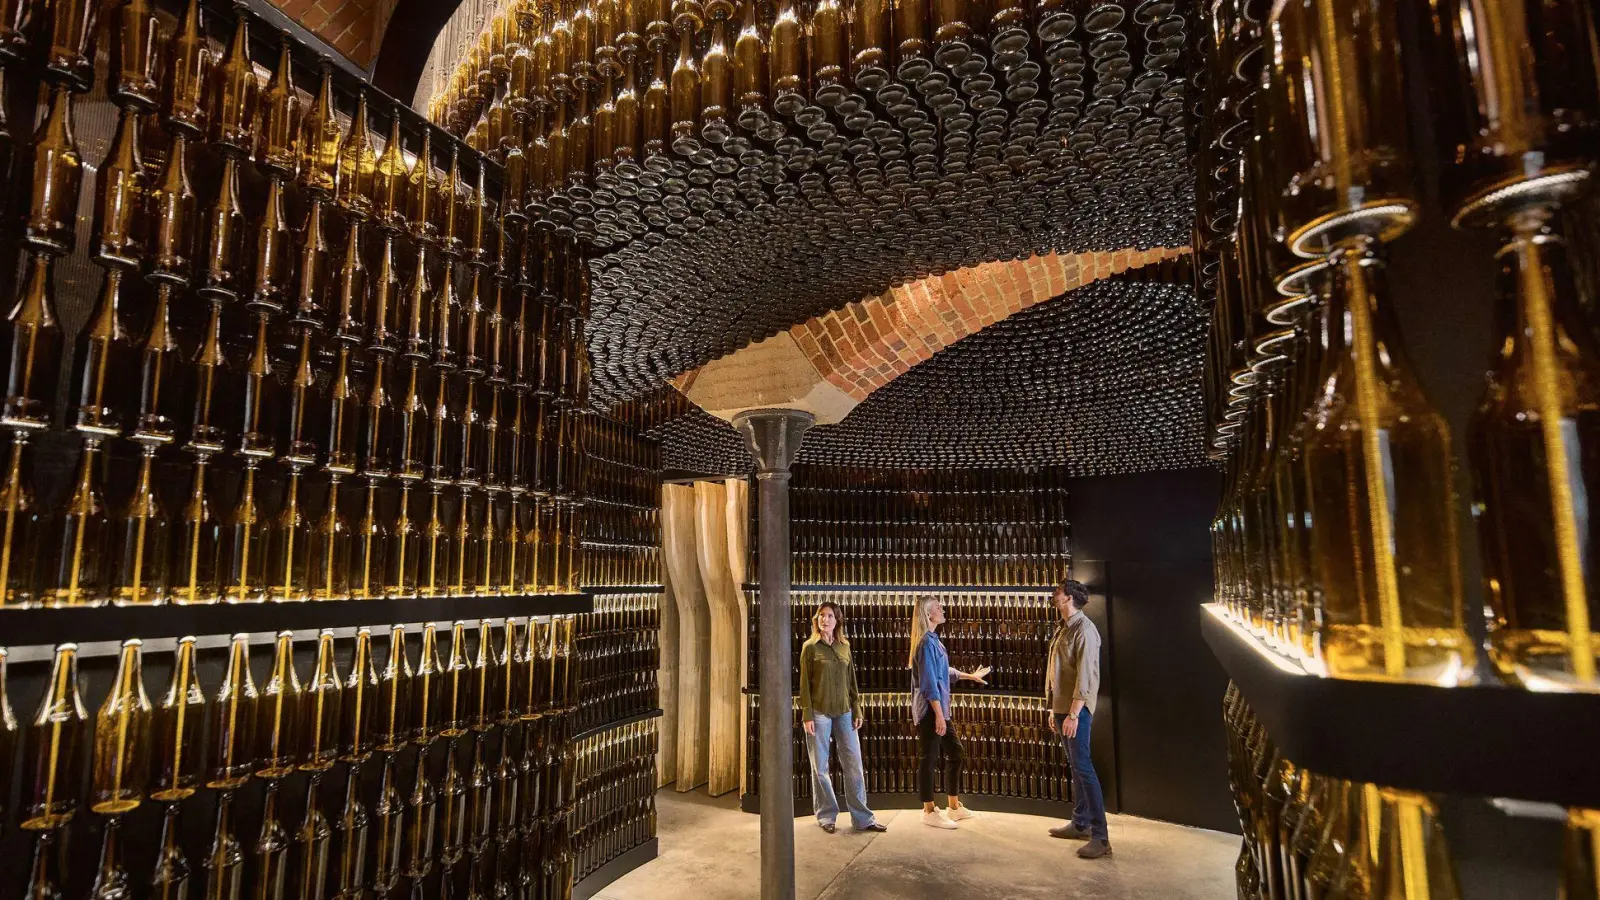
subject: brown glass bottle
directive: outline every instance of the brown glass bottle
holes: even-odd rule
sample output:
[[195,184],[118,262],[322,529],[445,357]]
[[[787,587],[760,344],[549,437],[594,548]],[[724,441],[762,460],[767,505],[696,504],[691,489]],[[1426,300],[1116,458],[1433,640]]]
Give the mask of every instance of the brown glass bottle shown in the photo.
[[172,128],[197,138],[205,134],[207,121],[205,95],[212,59],[206,36],[199,0],[189,0],[166,47],[162,84],[162,102],[165,121]]
[[195,666],[195,638],[185,637],[179,640],[166,693],[154,711],[151,725],[154,751],[152,775],[149,792],[150,799],[171,803],[194,795],[202,783],[202,735],[207,703]]
[[135,809],[143,798],[149,773],[149,744],[152,710],[143,686],[141,661],[142,641],[131,639],[123,643],[112,686],[96,717],[94,736],[90,809],[96,813],[112,817]]
[[293,632],[283,631],[277,635],[271,671],[267,681],[262,685],[257,705],[260,712],[258,739],[260,747],[255,775],[275,781],[291,774],[299,764],[302,746],[300,730],[305,716],[304,697],[293,660]]
[[23,237],[26,243],[42,252],[59,256],[70,252],[74,244],[83,161],[73,129],[73,91],[60,85],[50,88],[48,105],[34,134],[32,149],[32,185],[29,209],[24,221]]
[[250,670],[247,635],[237,634],[230,640],[228,660],[218,691],[211,703],[212,711],[206,742],[208,750],[205,787],[226,792],[245,785],[255,767],[260,713],[259,699]]
[[228,156],[248,156],[253,148],[254,138],[253,130],[260,87],[249,53],[250,45],[248,29],[250,14],[242,3],[234,7],[237,21],[225,54],[220,63],[212,68],[209,78],[207,102],[210,141]]
[[156,48],[160,32],[159,25],[148,0],[129,0],[112,10],[114,38],[110,43],[111,69],[110,95],[123,109],[135,108],[141,111],[153,111],[159,98],[159,87],[156,80],[157,69]]
[[134,109],[124,109],[120,114],[110,148],[97,173],[93,249],[95,260],[107,265],[135,268],[140,264],[144,248],[142,211],[147,189],[145,172],[139,146],[140,114]]
[[278,63],[266,88],[259,101],[261,111],[256,117],[256,159],[261,166],[270,172],[274,184],[278,178],[293,177],[298,164],[299,124],[299,98],[293,84],[289,36],[282,35]]

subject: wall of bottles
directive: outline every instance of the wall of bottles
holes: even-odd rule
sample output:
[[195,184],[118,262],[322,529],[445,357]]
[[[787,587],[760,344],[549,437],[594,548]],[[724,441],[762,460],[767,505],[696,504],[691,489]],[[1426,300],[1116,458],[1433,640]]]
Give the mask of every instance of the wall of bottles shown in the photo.
[[662,470],[659,441],[643,436],[650,412],[645,403],[631,402],[617,405],[606,414],[588,417],[589,429],[584,445],[584,465],[586,482],[583,585],[590,586],[653,586],[662,584],[660,511]]
[[576,806],[572,844],[574,849],[576,878],[580,880],[622,854],[656,837],[657,817],[655,802],[656,762],[659,745],[659,720],[650,719],[629,723],[577,741],[576,752]]
[[581,732],[656,709],[659,703],[658,676],[660,665],[660,593],[596,595],[593,612],[579,614],[574,649],[576,689],[582,703],[575,715],[575,729]]
[[[156,605],[573,591],[581,571],[582,452],[589,366],[584,346],[588,270],[575,246],[549,230],[527,227],[520,209],[496,207],[492,169],[471,150],[425,126],[418,138],[393,110],[387,140],[369,132],[368,90],[338,81],[326,62],[310,96],[296,87],[295,46],[283,35],[255,60],[263,25],[241,8],[215,42],[198,0],[190,0],[175,20],[146,0],[129,0],[98,26],[93,3],[47,18],[34,3],[16,4],[21,27],[7,26],[0,62],[7,105],[37,127],[6,163],[29,189],[7,196],[23,272],[10,302],[7,388],[0,425],[9,441],[0,504],[7,544],[0,558],[4,606]],[[340,111],[335,93],[354,98]]]
[[1056,470],[1028,471],[916,470],[796,466],[791,487],[791,580],[803,584],[1039,586],[1065,578],[1071,561],[1065,472]]
[[[21,798],[17,809],[3,811],[16,850],[1,890],[31,897],[122,896],[139,884],[166,898],[202,890],[209,896],[237,896],[247,875],[267,897],[446,896],[479,890],[535,891],[534,896],[565,897],[572,881],[573,734],[572,617],[395,627],[375,638],[367,627],[346,638],[325,630],[308,641],[286,630],[267,642],[247,637],[122,643],[113,671],[88,657],[93,695],[81,690],[79,648],[69,643],[56,647],[48,672],[0,680],[0,796]],[[152,700],[144,671],[146,660],[167,678]]]
[[[1003,695],[975,695],[959,693],[952,698],[953,714],[961,724],[960,738],[966,750],[963,792],[1024,799],[1069,801],[1069,767],[1058,738],[1052,736],[1041,697]],[[865,693],[862,698],[864,724],[860,733],[868,793],[915,793],[920,756],[918,735],[911,717],[909,693]],[[793,722],[795,768],[790,788],[798,801],[809,802],[812,795],[810,764],[798,707]],[[760,729],[752,727],[748,733],[746,789],[751,795],[760,793]],[[748,720],[758,723],[761,697],[752,694],[748,699]],[[844,789],[836,753],[831,775],[837,792]],[[943,772],[936,775],[936,791],[942,791]]]
[[[979,660],[993,668],[987,680],[989,690],[1022,695],[1042,694],[1049,641],[1058,617],[1046,592],[1002,592],[940,593],[949,621],[939,633],[953,660]],[[839,604],[861,692],[890,692],[910,689],[906,660],[910,641],[910,620],[918,594],[913,589],[856,592],[796,591],[792,594],[792,659],[799,661],[801,647],[811,635],[811,616],[822,601]],[[758,592],[750,591],[748,684],[759,684]],[[796,668],[793,685],[798,693],[799,676]]]
[[[1449,687],[1489,683],[1512,690],[1600,692],[1590,512],[1585,499],[1600,483],[1595,457],[1595,245],[1591,183],[1600,154],[1600,41],[1593,4],[1554,2],[1537,9],[1449,0],[1424,5],[1306,0],[1264,5],[1230,0],[1215,5],[1204,44],[1206,108],[1198,138],[1197,286],[1215,306],[1205,392],[1213,450],[1227,471],[1227,487],[1212,529],[1218,599],[1240,625],[1313,675]],[[1460,893],[1432,800],[1395,788],[1334,782],[1279,758],[1240,698],[1229,696],[1235,791],[1247,839],[1239,870],[1241,887],[1295,891],[1306,883],[1337,896],[1374,892],[1439,897]],[[1439,309],[1388,290],[1389,256],[1398,239],[1432,216],[1476,237],[1450,237],[1441,228],[1431,266],[1444,266],[1451,251],[1488,241],[1500,274],[1475,413],[1453,426],[1423,387],[1427,373],[1410,362],[1399,309]],[[1596,896],[1592,810],[1569,810],[1568,896]],[[1456,527],[1463,501],[1471,511],[1471,529]]]

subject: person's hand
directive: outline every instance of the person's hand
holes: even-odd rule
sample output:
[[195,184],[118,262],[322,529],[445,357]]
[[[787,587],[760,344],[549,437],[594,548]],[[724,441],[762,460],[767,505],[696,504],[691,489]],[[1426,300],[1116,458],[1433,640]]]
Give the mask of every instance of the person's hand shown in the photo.
[[864,718],[860,717],[853,717],[853,724],[855,729],[858,730],[863,726],[864,722]]
[[1078,717],[1073,715],[1068,715],[1062,720],[1061,731],[1062,735],[1070,739],[1075,738],[1078,725]]
[[944,736],[947,731],[947,723],[943,715],[935,713],[934,729],[937,735]]
[[802,724],[806,734],[813,736],[815,735],[815,722],[812,720],[807,720]]
[[992,672],[992,667],[985,665],[977,668],[969,675],[969,679],[979,684],[986,685],[986,676]]

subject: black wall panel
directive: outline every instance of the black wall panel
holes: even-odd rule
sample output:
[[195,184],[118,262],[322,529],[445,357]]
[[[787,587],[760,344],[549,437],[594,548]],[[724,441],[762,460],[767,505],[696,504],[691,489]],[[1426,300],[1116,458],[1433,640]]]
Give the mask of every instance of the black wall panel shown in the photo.
[[[1075,566],[1088,582],[1099,572],[1110,606],[1102,620],[1115,716],[1096,723],[1096,749],[1109,737],[1115,756],[1116,806],[1125,813],[1227,831],[1239,829],[1227,788],[1225,745],[1220,706],[1227,679],[1199,633],[1200,604],[1210,601],[1213,587],[1209,527],[1221,488],[1221,476],[1211,468],[1075,479],[1070,484]],[[1112,734],[1101,737],[1101,725],[1111,725]]]

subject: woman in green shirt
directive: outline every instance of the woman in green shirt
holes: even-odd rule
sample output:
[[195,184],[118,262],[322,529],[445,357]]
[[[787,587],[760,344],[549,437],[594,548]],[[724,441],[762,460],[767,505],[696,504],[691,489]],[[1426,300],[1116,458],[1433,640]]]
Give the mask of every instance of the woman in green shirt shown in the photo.
[[877,821],[867,805],[862,757],[857,732],[862,725],[856,677],[841,611],[833,602],[823,602],[812,617],[812,634],[801,650],[799,663],[800,677],[799,701],[811,764],[814,810],[819,825],[830,834],[835,832],[839,805],[830,777],[830,748],[836,740],[845,778],[847,803],[855,830],[881,832],[888,828]]

